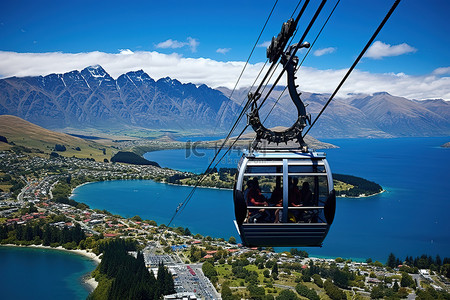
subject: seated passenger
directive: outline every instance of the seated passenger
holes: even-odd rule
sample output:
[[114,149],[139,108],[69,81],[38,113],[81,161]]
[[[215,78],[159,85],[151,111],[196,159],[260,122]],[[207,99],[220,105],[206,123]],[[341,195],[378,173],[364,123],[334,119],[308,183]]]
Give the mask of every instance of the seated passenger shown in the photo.
[[[259,186],[258,179],[254,178],[251,183],[248,191],[247,198],[247,205],[250,206],[268,206],[268,204],[265,198],[261,193]],[[264,209],[249,209],[249,222],[262,222],[267,216]]]
[[[281,187],[281,180],[279,180],[278,181],[279,177],[277,177],[277,182],[269,200],[269,205],[272,206],[282,207],[284,205],[282,204],[283,198],[283,191]],[[280,209],[276,209],[278,210],[269,210],[268,213],[270,217],[269,223],[270,222],[279,223],[280,215]]]
[[[300,190],[301,198],[303,206],[309,207],[314,206],[312,194],[309,183],[305,181],[302,186],[302,189]],[[303,211],[302,214],[301,219],[303,222],[307,222],[309,223],[312,221],[313,211]]]
[[[298,184],[298,178],[294,177],[289,183],[290,183],[289,190],[289,200],[288,202],[290,207],[298,207],[302,206],[301,201],[301,193],[297,186]],[[297,222],[301,214],[301,210],[291,210],[290,209],[288,218],[289,222]]]
[[304,182],[302,186],[302,188],[300,192],[301,194],[301,198],[304,206],[313,206],[312,192],[311,192],[309,183],[308,182]]

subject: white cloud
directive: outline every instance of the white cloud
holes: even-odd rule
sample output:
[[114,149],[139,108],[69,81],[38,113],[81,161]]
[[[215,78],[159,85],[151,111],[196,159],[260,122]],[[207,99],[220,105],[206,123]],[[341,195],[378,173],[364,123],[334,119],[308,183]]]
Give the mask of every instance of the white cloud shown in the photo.
[[437,75],[441,75],[450,74],[450,67],[440,67],[442,68],[438,68],[433,71],[433,74]]
[[219,48],[215,51],[218,53],[224,54],[228,53],[231,49],[232,48]]
[[271,41],[266,41],[262,43],[257,45],[257,47],[261,47],[266,48],[271,44]]
[[186,42],[182,42],[175,40],[169,39],[163,42],[156,44],[155,47],[161,49],[169,49],[167,48],[174,49],[181,48],[186,46],[190,47],[191,51],[192,52],[196,52],[199,44],[198,40],[194,38],[190,37],[188,37]]
[[188,44],[191,49],[191,52],[196,52],[197,50],[197,48],[199,44],[198,40],[190,37],[188,37],[187,40],[188,40]]
[[[101,65],[109,74],[115,78],[129,71],[142,69],[154,79],[158,79],[168,76],[186,83],[203,84],[213,87],[223,86],[233,88],[245,62],[235,61],[221,62],[205,58],[186,58],[176,54],[164,54],[157,52],[139,51],[133,52],[125,48],[118,53],[91,52],[85,53],[63,53],[59,52],[43,53],[23,53],[0,51],[0,77],[45,75],[53,73],[63,73],[75,70],[81,70],[90,65]],[[450,69],[444,67],[422,76],[415,76],[402,73],[393,73],[379,74],[360,71],[356,69],[341,88],[340,96],[344,96],[348,93],[365,93],[370,94],[375,92],[386,91],[393,95],[406,97],[412,99],[442,98],[450,101],[450,76],[444,76]],[[321,70],[303,66],[297,74],[298,78],[299,90],[322,93],[332,93],[347,70]],[[241,88],[251,86],[258,73],[262,67],[264,63],[248,64],[240,83]]]
[[157,48],[167,49],[168,48],[174,49],[183,47],[187,44],[186,43],[177,41],[175,40],[169,39],[165,41],[157,44],[154,46]]
[[316,56],[321,56],[326,54],[330,54],[336,51],[337,48],[333,47],[326,47],[328,48],[319,49],[313,52],[313,55]]
[[382,59],[383,57],[398,56],[404,54],[417,52],[417,49],[405,43],[400,44],[398,45],[394,45],[386,44],[380,41],[375,41],[377,42],[374,42],[365,55],[365,57],[367,57],[375,59]]

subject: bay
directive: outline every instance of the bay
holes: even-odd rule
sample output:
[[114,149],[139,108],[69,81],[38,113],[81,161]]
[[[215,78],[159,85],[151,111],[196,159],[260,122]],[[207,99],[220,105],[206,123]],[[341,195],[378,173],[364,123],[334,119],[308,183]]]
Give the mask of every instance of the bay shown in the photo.
[[[358,260],[369,258],[385,261],[390,252],[403,258],[407,255],[417,256],[422,254],[450,256],[450,220],[447,216],[450,207],[447,186],[449,182],[450,150],[438,147],[450,139],[446,137],[432,138],[362,139],[342,139],[324,140],[341,148],[326,150],[328,160],[334,173],[348,174],[362,177],[381,184],[386,192],[375,196],[364,198],[338,198],[335,220],[322,248],[309,248],[303,249],[315,256],[352,258]],[[149,181],[114,181],[89,184],[76,189],[73,198],[77,201],[85,202],[92,207],[104,209],[129,217],[139,215],[144,218],[167,224],[178,204],[184,200],[191,190],[190,187],[173,186]],[[232,221],[234,217],[231,191],[199,188],[184,211],[176,218],[173,225],[187,227],[193,232],[227,239],[237,234]],[[156,161],[163,167],[199,173],[204,171],[214,155],[214,150],[196,149],[181,149],[152,152],[145,155],[147,159]],[[219,167],[235,167],[239,158],[239,153],[231,152]]]
[[82,277],[95,269],[96,265],[93,261],[80,255],[64,251],[26,247],[18,247],[0,246],[0,278],[2,294],[2,299],[86,299],[89,293],[88,289],[82,282]]

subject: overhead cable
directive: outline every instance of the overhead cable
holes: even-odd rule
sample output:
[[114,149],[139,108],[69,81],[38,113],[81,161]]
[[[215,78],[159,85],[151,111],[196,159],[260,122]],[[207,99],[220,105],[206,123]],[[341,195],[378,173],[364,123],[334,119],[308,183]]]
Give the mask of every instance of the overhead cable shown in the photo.
[[305,133],[303,137],[307,136],[306,135],[314,125],[335,96],[346,80],[358,63],[379,33],[394,11],[400,2],[400,0],[396,0],[387,14],[365,46],[358,56],[337,87],[326,103],[321,110],[311,125]]
[[[308,49],[302,60],[298,65],[297,69],[296,69],[294,74],[296,74],[300,68],[314,46],[316,42],[320,36],[323,30],[327,24],[329,20],[333,14],[336,8],[340,1],[341,0],[338,0],[330,13],[328,17],[321,28],[316,37],[309,48]],[[269,112],[266,116],[263,122],[264,124],[267,119],[279,101],[286,90],[288,86],[286,86],[280,94],[276,101],[271,108]]]
[[[276,0],[267,18],[253,47],[250,53],[238,78],[230,95],[228,98],[231,101],[233,95],[244,72],[255,49],[263,32],[264,32],[266,26],[278,2],[278,0]],[[219,124],[222,117],[225,111],[228,106],[228,102],[225,108],[222,112],[214,129],[214,133],[216,131],[217,125],[218,124]],[[240,105],[242,106],[243,101]]]

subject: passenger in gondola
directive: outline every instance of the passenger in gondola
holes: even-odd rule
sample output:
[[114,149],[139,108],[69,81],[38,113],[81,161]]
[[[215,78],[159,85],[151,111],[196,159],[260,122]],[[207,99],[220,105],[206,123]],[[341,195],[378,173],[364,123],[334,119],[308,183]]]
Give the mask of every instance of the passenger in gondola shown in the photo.
[[[282,206],[283,190],[282,192],[281,183],[281,177],[277,175],[276,180],[276,184],[269,200],[268,199],[269,205],[269,206],[273,207],[275,206],[279,207]],[[271,209],[272,210],[268,210],[269,219],[268,222],[272,222],[277,223],[279,222],[279,209],[275,210]]]
[[[294,177],[291,182],[291,177],[289,180],[289,199],[288,204],[289,202],[289,207],[298,207],[302,206],[301,201],[301,193],[298,187],[298,178]],[[301,213],[300,210],[295,210],[293,209],[289,211],[288,221],[294,223],[298,221],[300,217]]]
[[302,186],[302,188],[300,192],[301,194],[301,199],[303,203],[304,206],[313,206],[312,191],[311,193],[309,182],[305,181]]
[[251,188],[253,184],[253,180],[252,179],[248,179],[248,180],[246,184],[247,186],[243,193],[245,201],[247,201],[248,197],[248,193]]
[[[262,195],[257,178],[253,178],[252,182],[251,182],[247,196],[247,206],[269,206],[264,196]],[[264,222],[267,218],[267,214],[265,209],[249,209],[249,214],[248,221],[252,223]]]
[[[311,193],[309,182],[305,181],[304,183],[303,181],[302,189],[300,190],[302,205],[307,207],[314,206],[313,202],[312,191]],[[301,217],[302,221],[306,222],[308,223],[312,221],[312,219],[313,211],[303,211]]]

